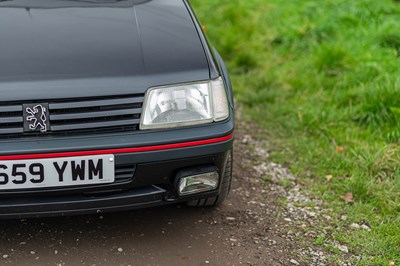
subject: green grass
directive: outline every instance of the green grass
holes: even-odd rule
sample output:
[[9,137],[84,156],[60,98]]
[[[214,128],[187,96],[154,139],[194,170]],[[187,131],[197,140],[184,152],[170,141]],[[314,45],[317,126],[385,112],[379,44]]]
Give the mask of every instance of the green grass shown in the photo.
[[[331,238],[349,246],[351,251],[362,256],[361,265],[387,265],[392,261],[400,264],[400,62],[400,1],[387,0],[191,0],[200,21],[207,27],[207,35],[225,59],[231,74],[237,101],[243,105],[246,117],[255,121],[268,132],[268,137],[274,148],[272,159],[290,166],[293,172],[300,176],[311,192],[322,198],[333,207],[337,215],[345,214],[349,217],[346,224],[367,222],[372,228],[371,232],[349,229],[345,224],[334,230]],[[355,203],[349,206],[340,200],[340,196],[352,191]],[[325,175],[334,175],[328,184]]]

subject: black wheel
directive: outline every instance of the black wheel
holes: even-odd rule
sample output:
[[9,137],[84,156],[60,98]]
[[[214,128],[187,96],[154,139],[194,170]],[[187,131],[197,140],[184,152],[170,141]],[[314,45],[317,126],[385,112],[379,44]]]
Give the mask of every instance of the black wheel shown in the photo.
[[198,207],[205,207],[216,206],[224,201],[225,199],[228,195],[230,191],[232,178],[232,153],[228,155],[228,157],[224,173],[223,174],[223,180],[221,184],[221,187],[220,194],[217,196],[206,198],[198,199],[187,202],[188,207],[189,206]]

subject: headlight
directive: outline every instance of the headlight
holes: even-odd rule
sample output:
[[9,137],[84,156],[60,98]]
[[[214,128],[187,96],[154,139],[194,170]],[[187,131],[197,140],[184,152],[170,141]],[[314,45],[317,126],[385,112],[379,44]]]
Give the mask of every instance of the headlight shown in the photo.
[[224,84],[221,78],[210,81],[152,88],[147,91],[145,97],[141,122],[140,129],[170,128],[184,126],[209,123],[226,119],[229,115],[228,101]]

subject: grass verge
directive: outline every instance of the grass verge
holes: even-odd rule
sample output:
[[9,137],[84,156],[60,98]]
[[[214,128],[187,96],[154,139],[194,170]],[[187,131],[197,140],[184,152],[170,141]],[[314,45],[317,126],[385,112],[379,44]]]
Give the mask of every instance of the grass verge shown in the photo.
[[[336,227],[331,239],[323,238],[315,240],[319,244],[334,240],[350,246],[350,252],[362,256],[359,265],[388,265],[392,262],[400,264],[400,76],[400,2],[396,0],[299,0],[293,1],[271,0],[190,0],[200,20],[206,27],[210,39],[225,59],[232,76],[236,98],[244,107],[246,116],[268,130],[269,140],[274,146],[273,160],[290,165],[292,171],[300,177],[310,191],[322,198],[333,207],[338,217],[344,214],[348,216],[347,223],[357,223],[369,225],[373,231],[351,230],[345,225]],[[353,193],[354,204],[345,203],[339,197],[349,192]]]

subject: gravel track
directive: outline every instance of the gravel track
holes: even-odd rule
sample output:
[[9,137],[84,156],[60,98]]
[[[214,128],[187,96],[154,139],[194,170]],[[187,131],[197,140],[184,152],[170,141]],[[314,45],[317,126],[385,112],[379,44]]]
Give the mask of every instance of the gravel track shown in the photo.
[[[0,265],[125,265],[303,265],[323,265],[325,256],[322,252],[310,248],[305,250],[296,240],[296,236],[291,229],[293,219],[313,219],[319,214],[309,210],[296,208],[293,203],[299,200],[304,201],[310,200],[302,194],[295,182],[295,178],[288,170],[277,164],[268,161],[268,151],[264,148],[265,144],[257,141],[249,133],[252,129],[251,125],[239,124],[236,133],[236,141],[234,153],[234,178],[231,192],[226,201],[216,208],[192,208],[181,205],[127,212],[86,216],[0,221],[1,240],[0,245]],[[287,179],[294,185],[290,188],[284,188],[278,184],[281,179]],[[288,198],[289,202],[282,206],[282,197]],[[269,181],[262,180],[266,176],[271,177]]]

